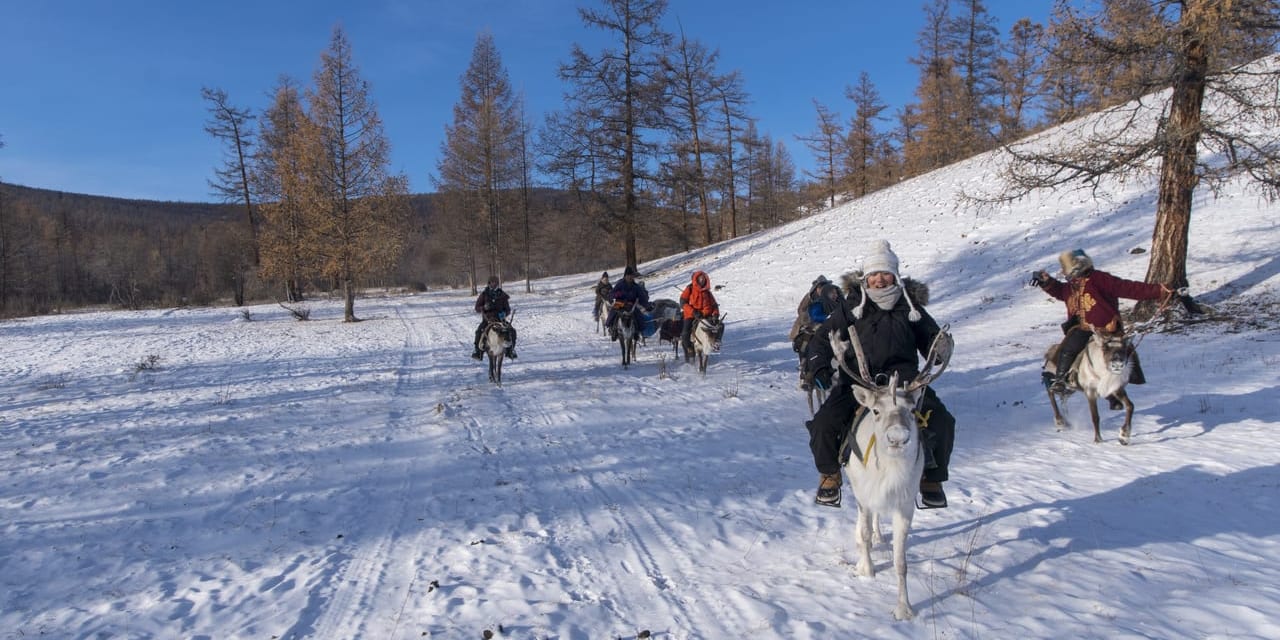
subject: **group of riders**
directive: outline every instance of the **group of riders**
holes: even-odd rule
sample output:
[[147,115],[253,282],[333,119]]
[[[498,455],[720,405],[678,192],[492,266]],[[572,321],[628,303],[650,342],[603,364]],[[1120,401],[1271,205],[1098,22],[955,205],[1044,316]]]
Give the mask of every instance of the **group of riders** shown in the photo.
[[[789,337],[800,360],[801,388],[825,391],[825,400],[807,423],[813,460],[820,477],[815,502],[828,506],[840,506],[842,446],[859,407],[848,376],[839,376],[832,336],[847,342],[853,330],[863,346],[864,365],[874,381],[912,381],[919,373],[919,356],[926,356],[941,328],[926,310],[929,294],[928,285],[899,275],[899,259],[885,240],[877,241],[858,269],[842,277],[840,285],[818,275],[800,302]],[[1044,381],[1051,391],[1062,392],[1072,386],[1071,367],[1095,332],[1110,333],[1122,330],[1118,299],[1169,301],[1179,296],[1191,309],[1187,290],[1123,279],[1096,268],[1084,250],[1063,251],[1058,257],[1066,282],[1042,270],[1034,272],[1030,282],[1066,304],[1067,317],[1056,363],[1056,373]],[[926,464],[920,482],[920,503],[923,508],[946,508],[947,498],[942,486],[949,478],[949,464],[955,437],[955,418],[929,386],[915,411]],[[616,342],[618,311],[636,307],[653,312],[648,293],[635,268],[628,265],[621,280],[612,285],[605,271],[596,285],[595,318],[607,307],[605,326]],[[687,353],[692,352],[691,331],[698,318],[720,316],[708,274],[696,270],[680,296],[682,327],[680,339]],[[510,313],[509,300],[493,276],[476,302],[476,311],[486,317],[477,330],[475,358],[480,358],[483,329],[492,321],[504,322]],[[1141,384],[1146,381],[1136,362],[1129,383]],[[851,352],[845,352],[846,368],[859,370]],[[515,358],[513,329],[507,357]]]
[[[886,241],[878,241],[859,269],[843,277],[842,287],[819,275],[799,304],[790,335],[794,349],[800,356],[802,388],[814,387],[827,393],[826,399],[806,425],[815,466],[820,476],[815,502],[838,507],[841,499],[841,448],[858,408],[848,376],[836,376],[831,334],[846,342],[854,330],[863,345],[868,373],[875,379],[888,380],[896,372],[898,381],[911,381],[919,373],[918,356],[925,356],[941,328],[927,312],[928,286],[899,275],[899,260]],[[1033,273],[1032,283],[1066,304],[1067,320],[1062,326],[1064,334],[1056,364],[1056,374],[1046,379],[1046,385],[1058,393],[1070,388],[1072,365],[1095,331],[1109,333],[1122,330],[1118,299],[1167,301],[1179,296],[1191,309],[1186,290],[1123,279],[1097,269],[1082,249],[1061,252],[1058,259],[1067,281],[1058,280],[1043,270]],[[949,479],[949,464],[955,436],[955,418],[931,388],[927,388],[915,413],[926,460],[920,484],[920,503],[923,508],[946,508],[947,500],[942,484]],[[1130,382],[1138,385],[1146,381],[1136,363]],[[856,371],[857,362],[844,363]]]
[[[638,272],[635,267],[627,266],[623,278],[614,284],[610,284],[608,272],[604,272],[595,287],[596,301],[593,311],[594,317],[599,318],[602,307],[608,307],[604,325],[612,340],[617,341],[619,335],[617,325],[618,312],[625,309],[641,309],[647,313],[653,313],[656,305],[651,303],[644,283],[637,280]],[[720,314],[719,306],[712,291],[709,275],[705,271],[698,270],[693,273],[689,284],[685,286],[679,298],[680,318],[681,323],[680,342],[688,359],[693,352],[692,331],[694,324],[702,318],[718,318]]]

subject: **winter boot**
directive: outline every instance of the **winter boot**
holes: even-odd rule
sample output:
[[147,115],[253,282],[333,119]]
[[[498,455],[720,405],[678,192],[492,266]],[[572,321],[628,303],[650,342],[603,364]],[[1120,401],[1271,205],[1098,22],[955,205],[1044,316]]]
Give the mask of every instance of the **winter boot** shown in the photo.
[[832,474],[821,474],[819,486],[815,498],[815,502],[820,505],[826,506],[837,507],[841,506],[841,492],[842,478],[841,474],[838,470]]
[[926,509],[943,508],[947,507],[947,499],[941,482],[926,480],[922,479],[920,483],[920,491],[922,507],[920,508]]
[[506,348],[505,353],[506,357],[513,360],[517,359],[517,355],[513,346]]
[[478,348],[476,348],[471,355],[471,358],[475,360],[482,360],[483,356],[482,351]]

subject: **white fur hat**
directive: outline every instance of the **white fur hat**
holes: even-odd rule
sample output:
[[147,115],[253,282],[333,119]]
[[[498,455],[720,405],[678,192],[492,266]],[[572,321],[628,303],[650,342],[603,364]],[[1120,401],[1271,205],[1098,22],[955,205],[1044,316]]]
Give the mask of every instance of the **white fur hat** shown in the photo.
[[896,282],[899,278],[899,260],[895,253],[891,250],[889,242],[884,240],[878,240],[873,246],[868,255],[864,258],[861,271],[867,275],[877,272],[890,272],[894,277]]

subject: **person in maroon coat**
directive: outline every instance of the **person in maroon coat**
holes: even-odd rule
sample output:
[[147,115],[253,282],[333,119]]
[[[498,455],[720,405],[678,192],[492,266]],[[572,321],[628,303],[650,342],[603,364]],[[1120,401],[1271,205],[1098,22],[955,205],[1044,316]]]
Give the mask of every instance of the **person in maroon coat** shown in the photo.
[[[1168,286],[1127,280],[1094,268],[1092,261],[1082,249],[1061,252],[1058,260],[1069,281],[1063,283],[1042,270],[1033,274],[1033,282],[1049,295],[1066,303],[1068,319],[1062,324],[1065,336],[1061,343],[1056,362],[1057,375],[1050,388],[1055,391],[1065,391],[1070,368],[1094,332],[1115,333],[1123,330],[1119,307],[1119,298],[1138,300],[1169,299],[1178,293]],[[1141,383],[1141,375],[1135,365],[1135,383]]]

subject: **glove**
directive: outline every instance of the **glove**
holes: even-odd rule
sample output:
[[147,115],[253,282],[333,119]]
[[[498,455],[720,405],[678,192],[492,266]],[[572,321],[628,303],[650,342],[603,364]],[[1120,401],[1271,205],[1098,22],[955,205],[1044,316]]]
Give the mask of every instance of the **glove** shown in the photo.
[[701,319],[703,318],[703,314],[699,311],[694,311],[693,314],[693,318],[696,319]]
[[506,312],[499,312],[497,315],[499,321],[504,321],[506,316]]
[[813,376],[814,386],[824,391],[830,388],[831,386],[833,371],[827,366],[816,371]]
[[1029,284],[1033,286],[1043,286],[1048,280],[1050,276],[1045,270],[1039,270],[1032,273]]

